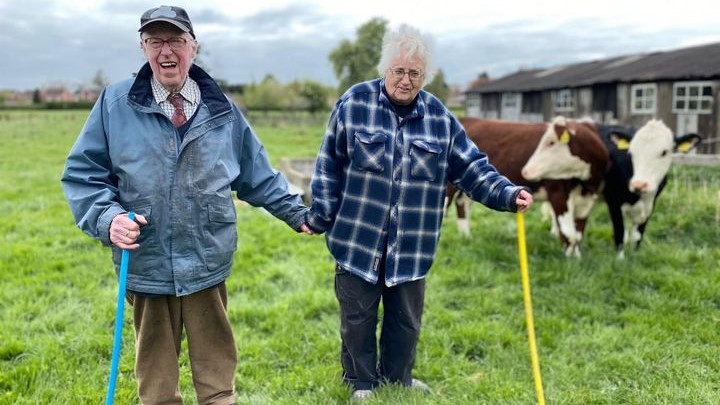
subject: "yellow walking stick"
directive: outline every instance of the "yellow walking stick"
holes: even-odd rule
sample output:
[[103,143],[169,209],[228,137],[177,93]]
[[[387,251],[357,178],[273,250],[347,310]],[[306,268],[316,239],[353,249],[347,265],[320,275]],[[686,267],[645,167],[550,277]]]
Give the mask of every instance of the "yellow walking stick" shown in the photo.
[[525,235],[524,214],[521,212],[517,212],[518,236],[518,243],[521,275],[524,299],[524,303],[526,318],[532,367],[533,374],[538,404],[545,405],[539,362],[535,337],[533,316],[527,259],[527,255]]

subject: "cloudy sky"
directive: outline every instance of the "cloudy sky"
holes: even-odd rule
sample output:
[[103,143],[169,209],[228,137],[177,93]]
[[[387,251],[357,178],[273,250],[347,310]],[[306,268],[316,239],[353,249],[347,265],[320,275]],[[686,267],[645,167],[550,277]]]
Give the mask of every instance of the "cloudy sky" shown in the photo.
[[[717,0],[687,0],[668,6],[661,2],[623,0],[619,1],[511,0],[479,1],[455,0],[431,1],[420,0],[410,1],[367,0],[359,1],[281,0],[238,1],[203,0],[174,2],[187,9],[202,47],[202,59],[214,76],[236,83],[259,81],[268,73],[285,82],[296,79],[310,79],[333,85],[337,83],[327,56],[344,39],[355,40],[356,28],[374,17],[383,17],[394,27],[401,23],[411,24],[433,35],[436,42],[436,58],[449,83],[465,86],[482,71],[497,78],[523,68],[533,68],[634,53],[668,50],[693,45],[720,41]],[[142,12],[161,3],[138,0],[0,0],[0,49],[4,50],[0,63],[0,89],[31,89],[58,83],[76,84],[89,83],[99,70],[112,82],[127,77],[143,64],[143,56],[139,48],[137,30]]]

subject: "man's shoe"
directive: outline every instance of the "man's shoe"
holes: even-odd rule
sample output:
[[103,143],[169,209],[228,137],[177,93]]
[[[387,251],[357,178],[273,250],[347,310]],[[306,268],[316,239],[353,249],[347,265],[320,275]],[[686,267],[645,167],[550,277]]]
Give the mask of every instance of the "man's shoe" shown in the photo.
[[414,390],[416,390],[420,392],[427,393],[431,392],[431,390],[429,386],[421,380],[413,378],[410,387]]
[[373,390],[355,390],[352,394],[351,400],[354,401],[363,401],[368,399],[373,394]]

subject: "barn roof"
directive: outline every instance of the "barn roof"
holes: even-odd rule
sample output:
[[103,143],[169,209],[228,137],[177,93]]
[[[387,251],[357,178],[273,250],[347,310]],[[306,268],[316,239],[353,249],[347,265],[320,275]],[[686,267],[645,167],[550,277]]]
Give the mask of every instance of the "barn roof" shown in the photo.
[[466,92],[488,93],[493,92],[516,92],[537,91],[562,88],[585,87],[596,84],[649,82],[675,80],[706,80],[720,77],[720,42],[669,51],[635,54],[567,65],[561,65],[543,69],[522,70],[489,82],[472,85]]

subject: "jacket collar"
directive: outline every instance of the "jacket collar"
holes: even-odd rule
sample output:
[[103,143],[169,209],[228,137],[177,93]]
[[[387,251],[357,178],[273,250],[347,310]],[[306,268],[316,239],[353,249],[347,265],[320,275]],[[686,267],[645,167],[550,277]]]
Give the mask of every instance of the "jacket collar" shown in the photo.
[[[207,106],[211,114],[214,115],[231,110],[231,106],[224,94],[216,82],[201,68],[193,64],[189,71],[189,75],[199,86],[202,100]],[[146,62],[138,72],[129,92],[129,98],[139,104],[145,107],[149,107],[153,104],[154,100],[150,82],[153,74],[149,63]]]

